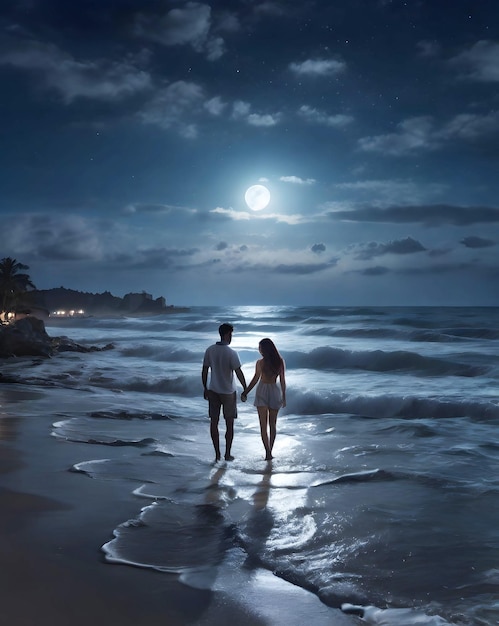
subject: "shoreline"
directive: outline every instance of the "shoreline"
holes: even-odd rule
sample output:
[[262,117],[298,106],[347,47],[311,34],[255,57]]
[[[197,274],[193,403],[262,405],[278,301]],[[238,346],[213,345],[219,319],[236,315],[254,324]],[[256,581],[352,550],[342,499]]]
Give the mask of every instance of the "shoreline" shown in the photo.
[[4,621],[19,626],[31,626],[36,623],[58,626],[108,626],[112,623],[128,626],[143,624],[150,626],[219,626],[225,624],[244,624],[250,626],[300,626],[310,620],[317,626],[352,626],[362,621],[323,604],[314,594],[286,582],[265,570],[245,570],[241,565],[244,556],[232,549],[218,570],[215,590],[196,589],[180,582],[177,576],[131,566],[106,563],[101,548],[118,524],[137,515],[140,505],[125,488],[110,481],[99,481],[68,471],[73,463],[88,457],[88,448],[81,444],[62,442],[50,437],[45,420],[18,418],[12,415],[16,403],[10,404],[8,392],[2,398],[0,418],[0,568],[3,573],[0,597]]

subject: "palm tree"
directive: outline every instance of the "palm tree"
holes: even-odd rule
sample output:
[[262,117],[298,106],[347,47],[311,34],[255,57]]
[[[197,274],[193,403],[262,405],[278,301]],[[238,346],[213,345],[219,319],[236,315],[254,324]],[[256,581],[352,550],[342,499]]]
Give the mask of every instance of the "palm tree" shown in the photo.
[[28,291],[36,289],[28,274],[22,272],[30,268],[29,267],[9,257],[5,257],[0,262],[0,319],[6,319],[9,313],[14,311],[17,306],[25,296]]

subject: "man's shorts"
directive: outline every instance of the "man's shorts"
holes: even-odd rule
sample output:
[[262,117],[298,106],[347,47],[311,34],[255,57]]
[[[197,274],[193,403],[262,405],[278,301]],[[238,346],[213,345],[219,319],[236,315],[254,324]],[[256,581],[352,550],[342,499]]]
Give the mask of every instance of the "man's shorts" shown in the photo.
[[237,419],[237,399],[236,392],[229,394],[220,394],[208,389],[209,415],[210,419],[219,419],[221,407],[223,410],[223,415],[225,419]]

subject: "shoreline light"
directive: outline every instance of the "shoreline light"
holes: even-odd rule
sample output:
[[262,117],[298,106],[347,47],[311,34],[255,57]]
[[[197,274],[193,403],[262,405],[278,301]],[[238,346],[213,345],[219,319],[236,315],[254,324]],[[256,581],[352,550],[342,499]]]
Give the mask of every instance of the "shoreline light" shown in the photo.
[[52,312],[51,315],[55,317],[79,317],[84,316],[85,312],[83,309],[75,310],[77,309],[64,310],[60,309]]

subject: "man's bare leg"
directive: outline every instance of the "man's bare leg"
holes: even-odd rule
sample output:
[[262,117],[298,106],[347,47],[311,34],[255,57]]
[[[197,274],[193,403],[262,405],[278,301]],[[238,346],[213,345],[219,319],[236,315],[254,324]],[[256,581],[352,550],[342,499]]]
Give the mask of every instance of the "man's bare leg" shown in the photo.
[[221,458],[219,439],[219,431],[218,426],[219,418],[211,418],[210,427],[210,433],[216,455],[215,462],[219,461]]
[[231,461],[235,459],[231,454],[231,448],[233,440],[234,434],[234,419],[228,418],[230,419],[226,419],[226,430],[225,439],[226,443],[225,458],[226,461]]

